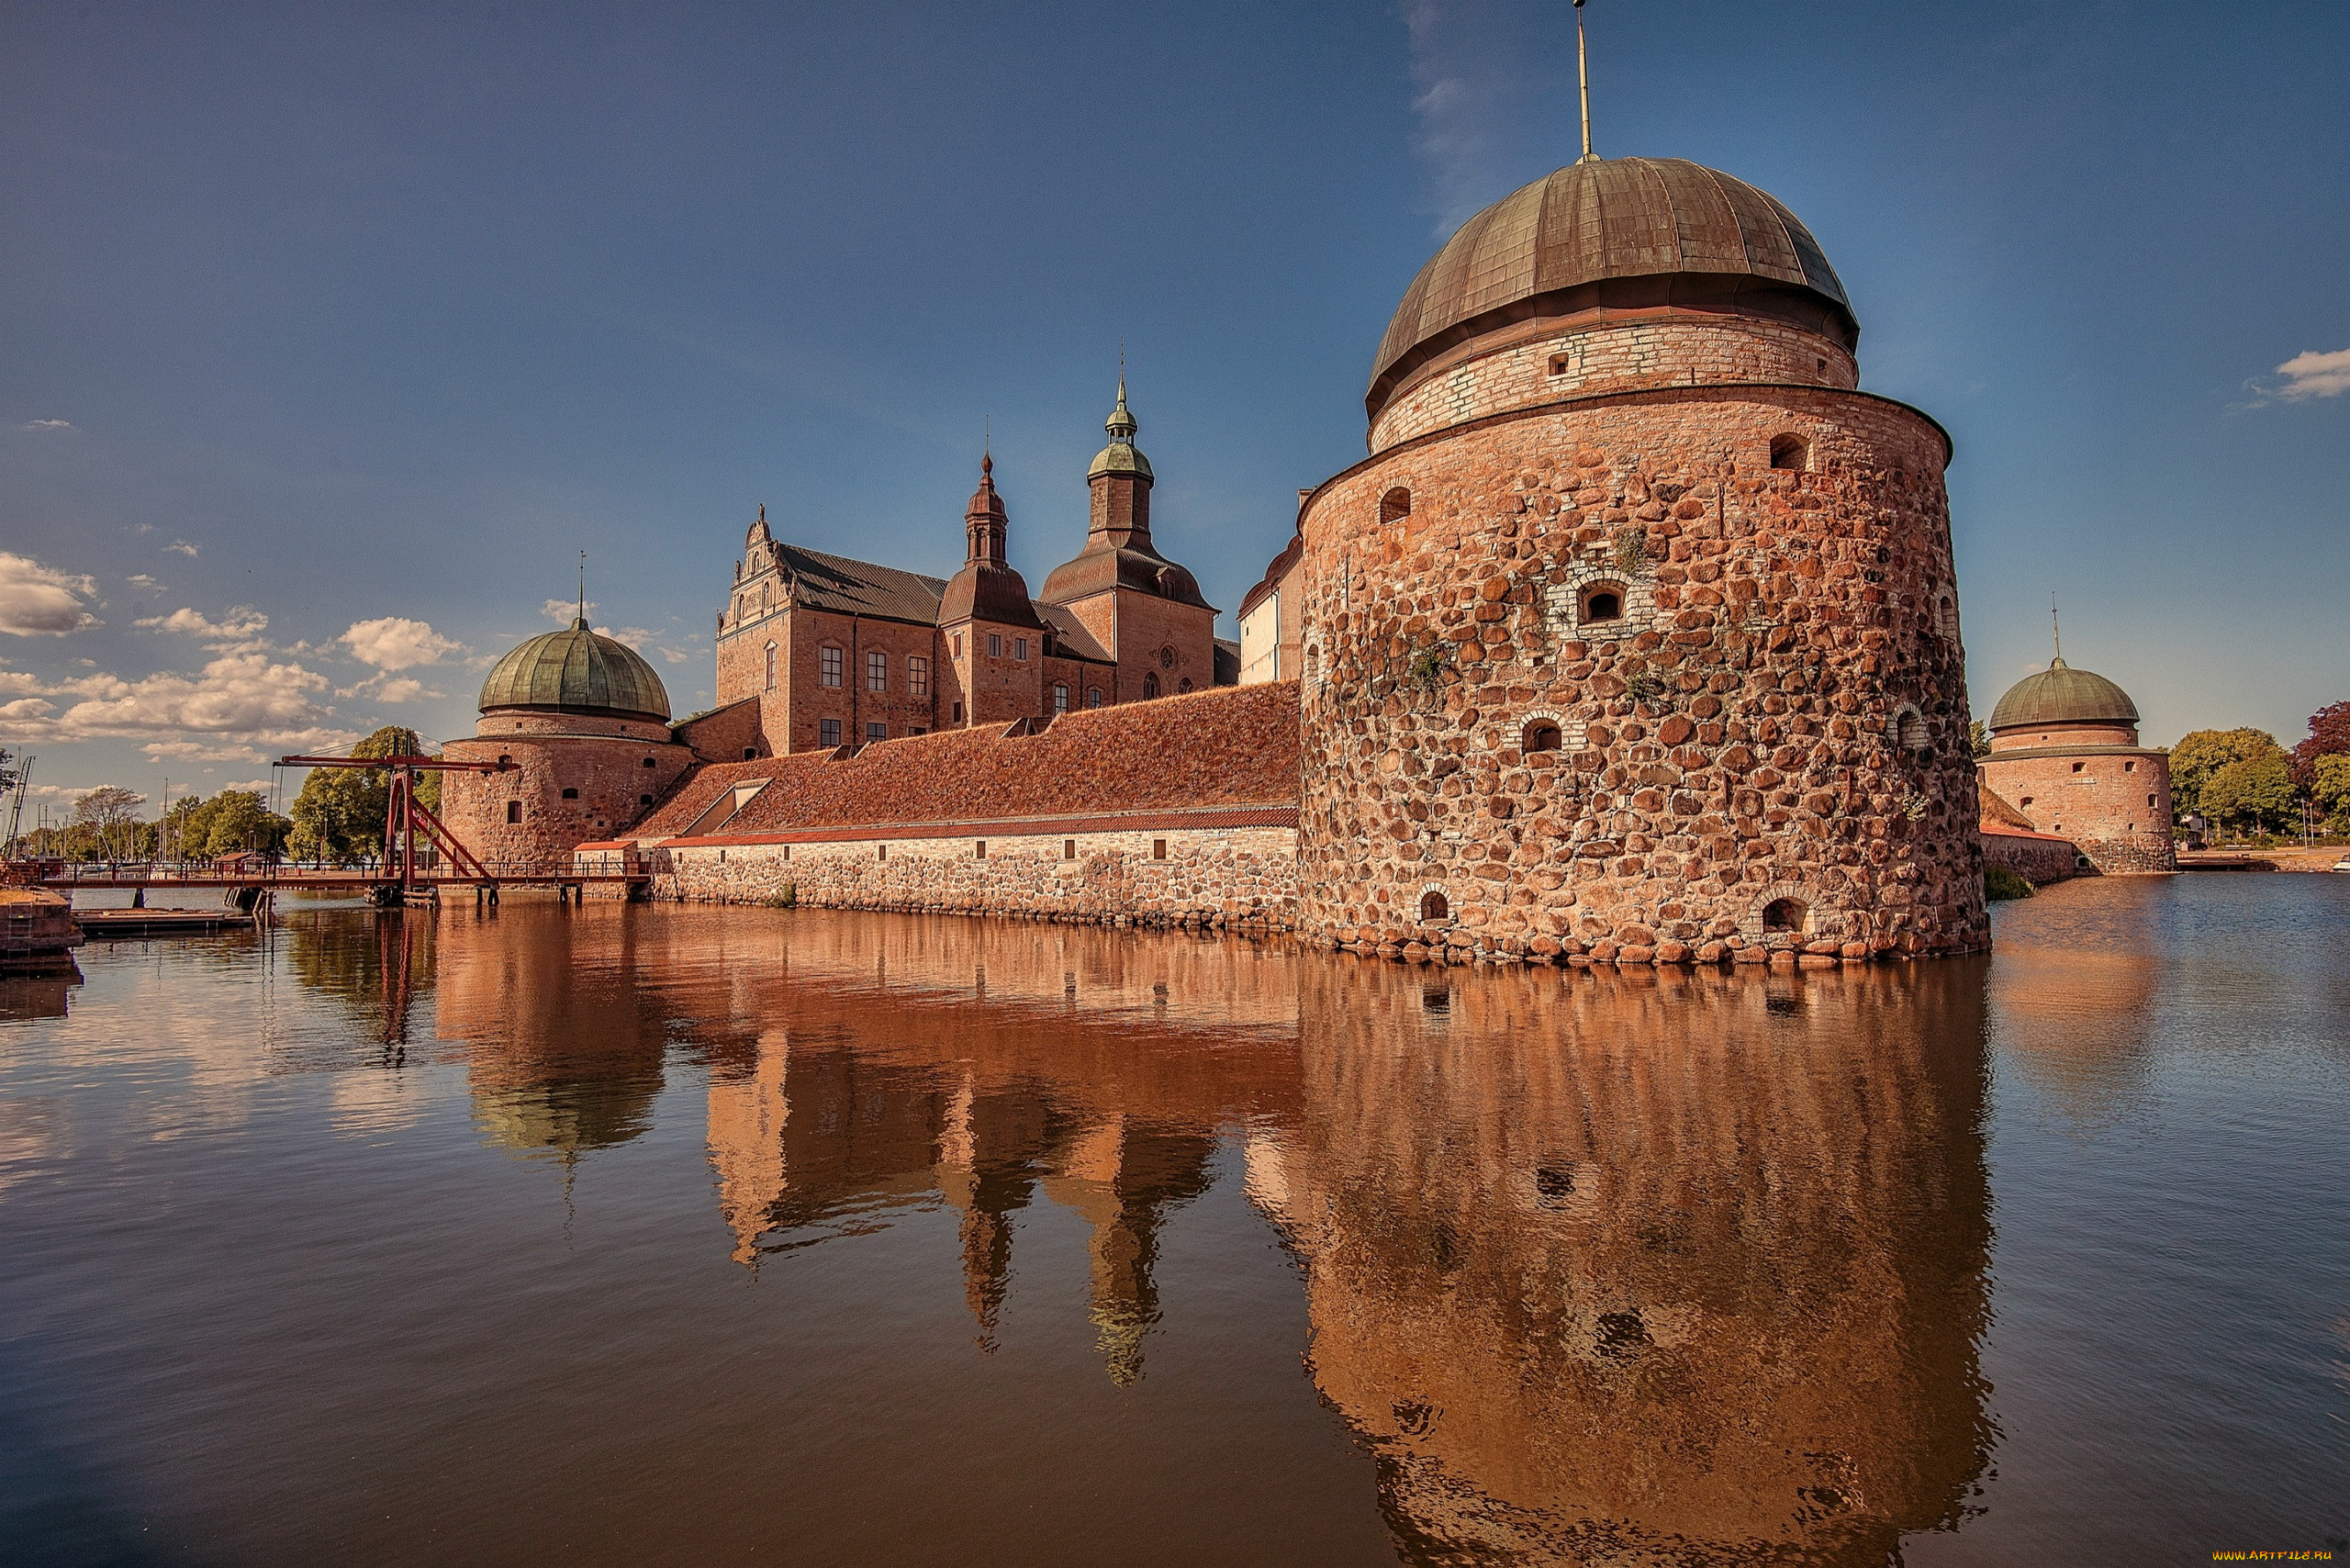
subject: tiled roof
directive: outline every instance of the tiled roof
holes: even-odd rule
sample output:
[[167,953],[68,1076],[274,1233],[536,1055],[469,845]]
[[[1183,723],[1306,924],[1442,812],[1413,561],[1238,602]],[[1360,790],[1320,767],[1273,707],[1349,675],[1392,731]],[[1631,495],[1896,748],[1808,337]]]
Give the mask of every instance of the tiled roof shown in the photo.
[[934,625],[946,582],[940,578],[778,543],[773,547],[782,566],[795,580],[795,602],[816,609]]
[[1035,608],[1049,627],[1058,647],[1050,651],[1058,655],[1109,664],[1114,662],[1082,622],[1070,611],[1062,606],[1038,602]]
[[868,825],[961,823],[1253,807],[1295,809],[1300,792],[1299,691],[1295,682],[1277,682],[1078,711],[1058,718],[1041,734],[1007,737],[1002,727],[958,730],[867,745],[846,757],[824,751],[704,767],[690,775],[634,833],[641,839],[682,834],[733,786],[765,779],[774,781],[724,824],[727,836]]

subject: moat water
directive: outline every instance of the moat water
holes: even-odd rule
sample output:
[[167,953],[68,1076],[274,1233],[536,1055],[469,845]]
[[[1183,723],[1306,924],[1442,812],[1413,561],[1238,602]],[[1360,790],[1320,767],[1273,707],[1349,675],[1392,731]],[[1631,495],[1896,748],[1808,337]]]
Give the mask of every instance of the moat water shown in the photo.
[[890,915],[531,902],[420,916],[292,903],[272,932],[85,948],[82,980],[0,982],[0,1560],[12,1564],[1085,1563],[2133,1564],[2209,1562],[2214,1551],[2341,1547],[2350,1503],[2350,876],[2207,876],[2076,883],[1999,910],[1995,957],[1792,976],[1417,969],[1290,946]]

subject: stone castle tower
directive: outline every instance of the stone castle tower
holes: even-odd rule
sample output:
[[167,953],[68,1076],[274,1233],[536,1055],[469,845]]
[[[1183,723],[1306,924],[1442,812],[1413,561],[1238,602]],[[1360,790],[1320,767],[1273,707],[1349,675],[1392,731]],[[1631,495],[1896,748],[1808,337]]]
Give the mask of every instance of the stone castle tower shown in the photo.
[[1685,161],[1585,157],[1473,216],[1414,279],[1381,345],[1367,400],[1371,456],[1314,490],[1301,508],[1304,773],[1300,833],[1303,929],[1326,940],[1670,961],[1799,947],[1813,954],[1957,951],[1987,942],[1946,495],[1947,432],[1918,409],[1857,389],[1857,322],[1821,248],[1791,211],[1754,186]]
[[2109,678],[2067,666],[2059,650],[2048,668],[2025,677],[1998,699],[1988,723],[1991,749],[1981,764],[1982,781],[2040,830],[2072,839],[2077,849],[2103,874],[2177,870],[2167,753],[2139,745],[2139,713],[2127,693]]

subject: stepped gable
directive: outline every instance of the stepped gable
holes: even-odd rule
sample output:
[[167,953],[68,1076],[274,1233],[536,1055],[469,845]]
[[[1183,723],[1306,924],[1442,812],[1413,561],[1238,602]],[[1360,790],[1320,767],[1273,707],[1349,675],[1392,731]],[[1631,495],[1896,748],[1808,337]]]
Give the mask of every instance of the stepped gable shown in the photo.
[[870,744],[846,758],[826,751],[704,767],[636,830],[643,839],[677,835],[733,786],[768,778],[774,784],[725,824],[724,836],[890,824],[971,823],[1241,808],[1295,809],[1300,793],[1299,688],[1294,681],[1216,689],[1154,701],[1070,712],[1040,734],[1009,735],[993,726]]

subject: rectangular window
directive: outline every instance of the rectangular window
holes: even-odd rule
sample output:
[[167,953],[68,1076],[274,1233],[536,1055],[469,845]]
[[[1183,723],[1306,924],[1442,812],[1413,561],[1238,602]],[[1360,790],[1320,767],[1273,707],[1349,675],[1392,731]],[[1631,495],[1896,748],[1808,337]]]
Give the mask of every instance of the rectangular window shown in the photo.
[[952,652],[955,658],[959,659],[963,656],[964,651],[963,637],[961,633],[955,633],[952,640]]
[[1163,839],[1154,840],[1153,856],[1154,860],[1164,860],[1167,857],[1167,841]]
[[789,862],[791,856],[791,849],[789,845],[782,846],[782,853],[781,857],[784,862]]
[[877,860],[886,861],[888,850],[888,846],[884,844],[877,846]]
[[509,823],[520,823],[522,820],[522,809],[520,801],[509,801],[507,805],[506,821]]
[[1053,689],[1053,707],[1056,716],[1069,712],[1069,689],[1066,684],[1057,683]]
[[907,733],[908,736],[917,736],[923,735],[929,733],[925,726],[914,725],[908,728]]
[[964,706],[962,702],[957,701],[952,704],[952,722],[960,724],[964,719]]
[[975,858],[983,859],[987,858],[987,841],[975,841]]
[[888,690],[888,657],[885,652],[868,651],[867,657],[867,690],[881,692]]
[[835,646],[824,646],[820,651],[820,683],[826,688],[840,688],[843,683],[843,650]]
[[886,722],[867,722],[865,738],[869,742],[879,742],[888,739]]
[[824,719],[820,721],[820,743],[826,747],[835,747],[842,744],[842,721],[835,719]]
[[1064,858],[1071,860],[1076,859],[1077,841],[1073,839],[1067,839],[1064,846]]
[[907,689],[910,696],[923,697],[929,695],[930,662],[926,656],[912,655],[907,660]]
[[1028,640],[1024,637],[1014,638],[1014,659],[1024,661],[1028,656]]
[[1097,709],[1102,705],[1102,693],[1101,689],[1097,687],[1088,689],[1087,700],[1087,707]]
[[997,633],[988,633],[988,652],[990,657],[1000,657],[1002,652],[1002,636]]

